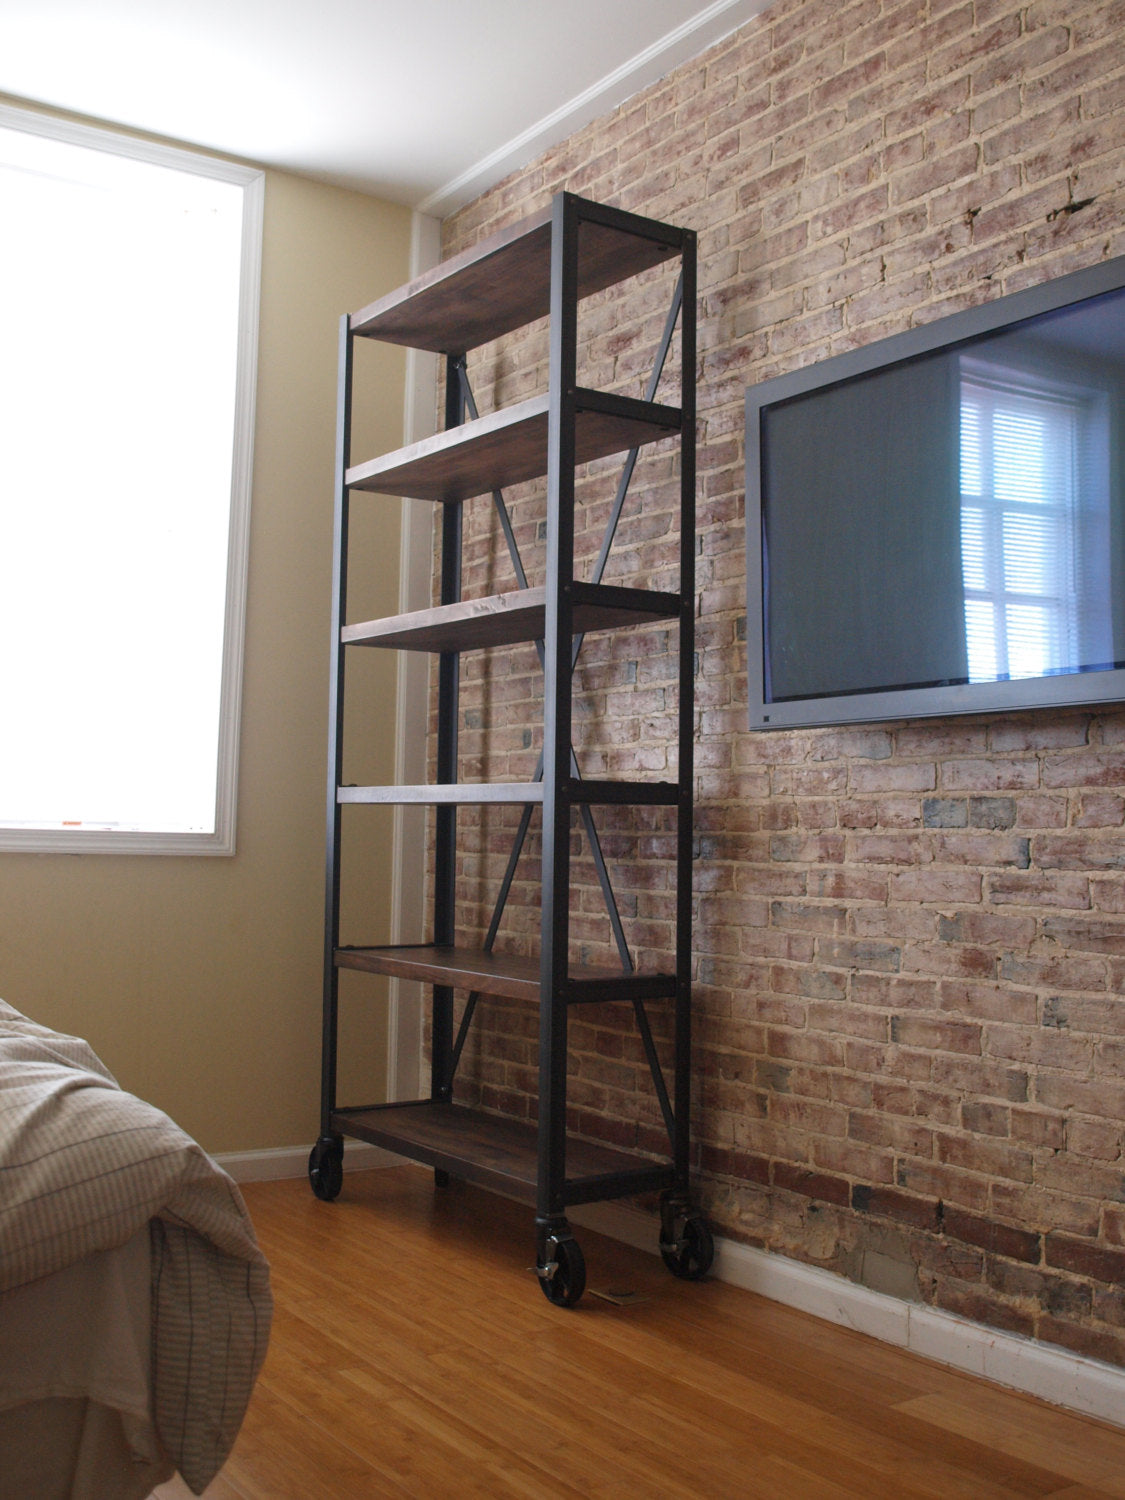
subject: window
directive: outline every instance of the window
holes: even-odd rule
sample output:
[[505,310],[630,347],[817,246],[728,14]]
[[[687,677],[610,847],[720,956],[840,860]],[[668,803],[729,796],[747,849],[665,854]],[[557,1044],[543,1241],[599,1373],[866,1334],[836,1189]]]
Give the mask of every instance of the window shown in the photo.
[[0,848],[219,854],[233,851],[261,230],[261,174],[241,167],[14,110],[0,109],[0,552],[5,563],[0,602]]
[[1106,490],[1108,424],[1103,402],[1094,391],[1037,381],[1032,375],[962,358],[960,427],[961,534],[969,681],[991,681],[1075,671],[1112,661],[1112,645],[1101,640],[1093,615],[1109,584],[1104,572],[1109,550]]

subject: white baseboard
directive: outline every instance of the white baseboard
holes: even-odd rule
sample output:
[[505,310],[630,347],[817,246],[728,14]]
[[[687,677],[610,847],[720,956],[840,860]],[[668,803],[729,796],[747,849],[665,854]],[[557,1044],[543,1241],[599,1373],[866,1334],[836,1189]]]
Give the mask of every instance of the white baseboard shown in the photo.
[[[1125,1370],[1097,1361],[860,1286],[832,1273],[718,1236],[713,1274],[723,1281],[966,1372],[1115,1425],[1125,1426]],[[569,1210],[572,1222],[649,1252],[658,1253],[658,1227],[656,1219],[620,1202],[603,1202]],[[310,1146],[219,1155],[216,1160],[238,1182],[276,1180],[305,1176]],[[403,1157],[364,1142],[347,1143],[348,1169],[404,1165]]]
[[[277,1148],[215,1155],[214,1160],[237,1182],[272,1181],[306,1177],[311,1144],[299,1147]],[[355,1170],[404,1165],[404,1158],[374,1145],[350,1140],[346,1148],[348,1170]]]

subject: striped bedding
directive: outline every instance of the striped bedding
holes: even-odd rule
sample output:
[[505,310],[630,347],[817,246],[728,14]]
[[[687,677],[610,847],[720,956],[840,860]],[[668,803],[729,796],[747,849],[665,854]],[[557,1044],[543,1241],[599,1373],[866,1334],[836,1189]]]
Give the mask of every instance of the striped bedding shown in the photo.
[[123,1091],[84,1041],[43,1028],[0,1001],[0,1294],[49,1276],[95,1253],[123,1245],[148,1224],[152,1250],[152,1411],[160,1443],[193,1492],[199,1494],[222,1465],[237,1435],[267,1345],[272,1307],[268,1270],[235,1183],[162,1112]]

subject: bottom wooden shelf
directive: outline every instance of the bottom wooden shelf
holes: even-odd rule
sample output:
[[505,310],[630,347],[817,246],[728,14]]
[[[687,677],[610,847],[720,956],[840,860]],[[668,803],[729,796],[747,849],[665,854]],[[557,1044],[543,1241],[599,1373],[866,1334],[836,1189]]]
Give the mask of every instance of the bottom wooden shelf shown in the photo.
[[[537,1198],[537,1131],[536,1126],[449,1103],[425,1101],[414,1103],[336,1110],[331,1117],[334,1131],[376,1144],[534,1206]],[[673,1165],[596,1143],[568,1138],[565,1201],[570,1205],[662,1189],[674,1185]]]

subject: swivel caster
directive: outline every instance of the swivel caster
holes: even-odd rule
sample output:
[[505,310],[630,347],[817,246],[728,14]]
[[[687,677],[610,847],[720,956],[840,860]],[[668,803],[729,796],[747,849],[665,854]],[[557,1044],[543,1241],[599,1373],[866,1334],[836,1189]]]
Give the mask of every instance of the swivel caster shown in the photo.
[[310,1152],[308,1171],[310,1185],[315,1196],[324,1201],[332,1201],[340,1194],[343,1180],[343,1147],[339,1137],[324,1136],[319,1139]]
[[711,1268],[714,1258],[714,1242],[710,1231],[702,1215],[685,1204],[667,1200],[661,1203],[661,1223],[660,1252],[665,1265],[671,1273],[681,1279],[698,1280],[704,1277]]
[[564,1221],[563,1225],[541,1237],[539,1254],[536,1269],[542,1291],[555,1306],[573,1307],[583,1295],[586,1283],[586,1268],[583,1252]]

